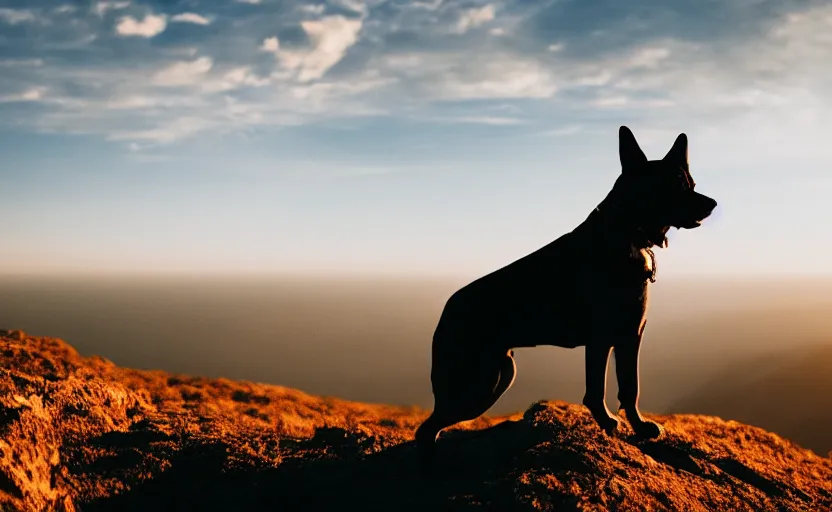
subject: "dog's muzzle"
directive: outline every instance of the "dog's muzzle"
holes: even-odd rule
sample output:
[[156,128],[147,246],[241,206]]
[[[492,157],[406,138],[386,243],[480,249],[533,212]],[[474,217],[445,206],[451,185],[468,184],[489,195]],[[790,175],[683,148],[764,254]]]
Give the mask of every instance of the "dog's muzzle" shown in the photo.
[[705,219],[710,216],[713,211],[716,207],[717,203],[714,199],[699,193],[695,193],[691,206],[692,213],[690,217],[672,225],[681,229],[693,229],[700,226]]
[[691,220],[693,221],[681,222],[674,227],[676,227],[680,229],[692,229],[701,226],[702,222],[701,220]]

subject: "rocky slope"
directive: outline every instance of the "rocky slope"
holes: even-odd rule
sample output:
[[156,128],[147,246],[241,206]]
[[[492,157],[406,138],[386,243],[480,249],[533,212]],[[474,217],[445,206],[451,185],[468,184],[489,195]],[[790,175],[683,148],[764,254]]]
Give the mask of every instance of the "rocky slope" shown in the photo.
[[583,407],[560,402],[540,402],[515,417],[478,419],[440,437],[440,449],[447,463],[441,478],[427,481],[416,476],[411,432],[428,411],[316,397],[282,387],[120,368],[99,357],[81,358],[68,344],[56,339],[29,336],[19,331],[0,331],[0,511],[202,510],[337,510],[356,507],[366,510],[451,510],[473,508],[497,510],[812,510],[832,510],[832,462],[764,430],[712,417],[686,415],[654,416],[666,426],[666,437],[654,442],[637,442],[626,429],[610,439],[598,431]]

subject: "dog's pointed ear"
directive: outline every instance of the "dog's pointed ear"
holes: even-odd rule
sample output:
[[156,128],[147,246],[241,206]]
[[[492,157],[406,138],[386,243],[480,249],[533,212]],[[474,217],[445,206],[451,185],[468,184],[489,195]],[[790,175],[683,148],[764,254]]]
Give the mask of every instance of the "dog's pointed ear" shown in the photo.
[[625,126],[621,126],[619,130],[619,154],[623,172],[627,172],[641,167],[647,162],[647,158],[639,146],[633,134],[629,128]]
[[688,140],[686,134],[681,133],[675,141],[672,147],[663,159],[665,161],[684,166],[688,166]]

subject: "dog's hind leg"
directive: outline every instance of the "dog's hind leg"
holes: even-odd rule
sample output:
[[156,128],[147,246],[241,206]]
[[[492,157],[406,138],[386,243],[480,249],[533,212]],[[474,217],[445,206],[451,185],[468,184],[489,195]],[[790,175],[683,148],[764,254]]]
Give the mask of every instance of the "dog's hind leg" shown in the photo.
[[493,393],[495,403],[512,385],[516,376],[516,364],[513,355],[513,351],[508,351],[502,361],[502,366],[498,383]]
[[423,473],[428,473],[434,468],[436,453],[436,439],[441,431],[460,422],[476,419],[490,409],[512,384],[516,373],[516,367],[511,352],[497,356],[481,357],[479,361],[470,361],[468,366],[458,367],[454,373],[437,373],[433,379],[435,403],[434,411],[417,430],[415,435],[420,466]]

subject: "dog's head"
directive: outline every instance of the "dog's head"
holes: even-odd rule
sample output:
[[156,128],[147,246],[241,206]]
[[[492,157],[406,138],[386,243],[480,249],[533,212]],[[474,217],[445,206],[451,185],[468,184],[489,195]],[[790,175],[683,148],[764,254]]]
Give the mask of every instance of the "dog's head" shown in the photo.
[[619,130],[619,150],[622,172],[616,183],[618,191],[616,200],[626,216],[643,234],[648,245],[667,246],[666,234],[671,227],[690,229],[697,227],[709,216],[717,205],[716,200],[695,191],[695,183],[689,171],[687,138],[685,134],[680,134],[665,157],[660,160],[649,161],[640,148],[633,134],[625,125]]

